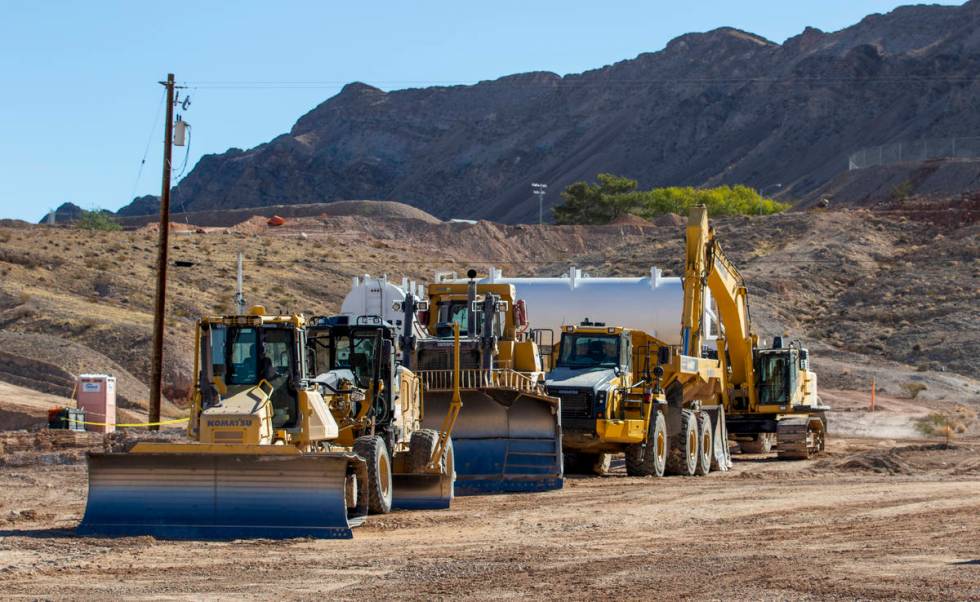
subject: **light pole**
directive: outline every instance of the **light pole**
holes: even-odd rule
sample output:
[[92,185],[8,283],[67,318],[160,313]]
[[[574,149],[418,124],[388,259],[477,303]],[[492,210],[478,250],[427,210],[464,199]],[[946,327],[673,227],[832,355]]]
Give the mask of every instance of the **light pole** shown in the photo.
[[539,205],[539,225],[543,225],[543,199],[546,193],[547,185],[542,183],[531,183],[533,194],[538,197]]

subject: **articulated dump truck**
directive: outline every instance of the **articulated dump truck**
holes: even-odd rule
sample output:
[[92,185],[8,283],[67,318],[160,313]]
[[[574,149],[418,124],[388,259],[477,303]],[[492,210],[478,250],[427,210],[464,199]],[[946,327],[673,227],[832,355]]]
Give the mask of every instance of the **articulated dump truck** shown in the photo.
[[[453,399],[452,374],[458,369],[462,408],[453,430],[456,455],[457,493],[461,495],[503,492],[530,492],[561,488],[563,481],[559,400],[547,394],[543,385],[543,372],[538,348],[527,332],[527,311],[524,303],[516,299],[513,287],[508,285],[476,285],[472,269],[469,282],[432,284],[421,307],[417,306],[413,294],[406,295],[403,343],[404,363],[411,366],[423,384],[425,403],[424,427],[435,428],[440,416],[447,413]],[[454,360],[452,335],[454,328],[460,331],[458,362]],[[411,316],[419,316],[421,328],[414,332],[410,329]]]
[[719,404],[705,404],[676,395],[682,379],[690,390],[696,378],[707,384],[719,375],[696,369],[695,374],[682,376],[660,362],[669,346],[645,332],[586,320],[582,324],[563,326],[558,347],[554,348],[553,368],[546,377],[547,391],[561,399],[566,473],[603,473],[609,469],[611,453],[624,453],[627,474],[634,476],[662,476],[666,473],[692,476],[708,474],[712,470],[728,470],[730,461],[725,430],[724,410]]
[[[417,380],[408,370],[395,369],[391,332],[382,325],[336,328],[327,320],[318,320],[311,332],[303,316],[267,315],[263,307],[252,308],[248,315],[203,318],[197,326],[195,364],[196,384],[187,443],[140,441],[127,450],[89,455],[89,491],[86,512],[77,532],[86,535],[145,535],[173,539],[283,538],[290,537],[349,538],[368,513],[386,513],[392,506],[446,508],[453,495],[453,452],[449,432],[421,429],[421,402]],[[313,367],[324,370],[314,378],[310,374]]]

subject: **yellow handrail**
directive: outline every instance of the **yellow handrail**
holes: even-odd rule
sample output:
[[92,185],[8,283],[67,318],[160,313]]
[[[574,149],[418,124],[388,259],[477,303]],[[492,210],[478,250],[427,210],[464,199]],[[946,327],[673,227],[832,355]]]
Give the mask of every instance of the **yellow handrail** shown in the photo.
[[450,436],[462,406],[462,401],[460,391],[460,356],[459,323],[454,321],[454,352],[452,398],[440,432],[438,442],[428,465],[430,470],[439,464],[448,444]]

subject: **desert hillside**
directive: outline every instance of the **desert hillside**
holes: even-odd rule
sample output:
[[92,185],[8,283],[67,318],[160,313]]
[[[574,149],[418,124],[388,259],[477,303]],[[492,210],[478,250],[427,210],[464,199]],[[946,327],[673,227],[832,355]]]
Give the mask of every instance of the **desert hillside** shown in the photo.
[[[972,0],[961,6],[917,5],[869,16],[837,33],[810,28],[780,44],[731,27],[682,35],[658,50],[579,74],[521,73],[475,84],[385,91],[363,83],[353,83],[300,117],[290,131],[256,147],[204,156],[177,188],[186,212],[364,198],[403,201],[442,218],[478,218],[510,223],[537,221],[537,205],[531,201],[531,182],[549,183],[549,207],[561,201],[557,193],[573,181],[592,179],[600,171],[636,178],[642,186],[748,184],[788,200],[809,202],[830,193],[837,203],[866,203],[871,190],[887,196],[897,189],[941,195],[980,188],[979,140],[961,141],[953,162],[926,179],[916,163],[848,171],[849,155],[863,148],[904,141],[907,151],[917,141],[976,136],[980,129],[975,103],[980,66],[979,1]],[[141,197],[120,212],[125,215],[155,213],[155,197]]]
[[[756,329],[766,338],[778,333],[803,338],[813,349],[822,387],[867,392],[873,374],[885,394],[900,395],[912,381],[924,384],[923,398],[979,399],[980,340],[976,337],[978,277],[978,198],[971,197],[925,203],[908,202],[877,210],[812,211],[714,220],[724,247],[740,267],[748,283]],[[558,275],[574,265],[593,275],[642,275],[655,265],[676,276],[681,270],[684,220],[673,215],[647,225],[626,224],[595,227],[446,223],[395,217],[384,220],[361,216],[324,215],[290,218],[284,226],[270,227],[260,215],[228,228],[175,224],[172,257],[186,266],[171,268],[165,378],[167,395],[179,402],[187,397],[191,374],[193,323],[202,314],[232,311],[237,251],[245,253],[245,290],[248,301],[276,310],[325,313],[337,310],[354,276],[366,273],[428,282],[436,271],[499,268],[512,275]],[[119,375],[123,404],[135,409],[145,404],[151,322],[156,226],[152,224],[132,231],[104,232],[9,223],[0,228],[0,353],[5,358],[0,379],[62,397],[70,393],[71,375],[84,371],[108,371]]]

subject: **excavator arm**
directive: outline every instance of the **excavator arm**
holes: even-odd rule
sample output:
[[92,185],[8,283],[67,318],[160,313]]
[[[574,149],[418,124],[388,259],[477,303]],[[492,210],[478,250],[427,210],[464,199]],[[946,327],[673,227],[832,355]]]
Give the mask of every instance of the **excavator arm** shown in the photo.
[[700,354],[705,285],[715,300],[723,334],[717,341],[719,356],[730,370],[725,386],[734,390],[737,396],[747,397],[750,409],[756,407],[758,401],[754,378],[753,357],[759,340],[752,330],[746,288],[742,276],[723,252],[715,237],[713,229],[708,226],[707,209],[702,206],[690,208],[686,237],[686,263],[684,285],[685,292],[682,319],[682,339],[685,353]]

